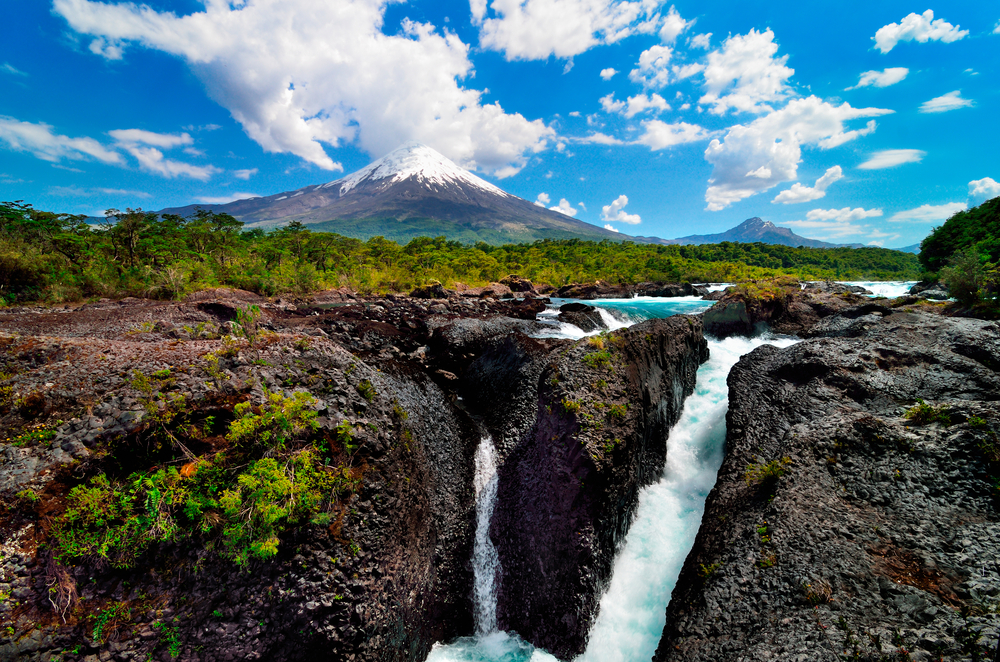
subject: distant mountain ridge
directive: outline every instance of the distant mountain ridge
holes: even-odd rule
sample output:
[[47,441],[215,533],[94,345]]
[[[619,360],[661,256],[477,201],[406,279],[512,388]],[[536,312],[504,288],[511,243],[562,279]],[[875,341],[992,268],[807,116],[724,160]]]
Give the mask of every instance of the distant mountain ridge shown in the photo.
[[757,242],[795,247],[801,246],[817,248],[840,248],[844,247],[863,248],[864,244],[836,244],[808,238],[798,235],[788,228],[777,226],[773,223],[754,216],[733,228],[722,233],[702,235],[691,235],[675,239],[662,239],[648,238],[657,243],[680,245],[713,244],[725,242],[744,243],[752,243]]
[[264,197],[242,200],[220,205],[193,205],[161,211],[187,216],[200,207],[230,214],[250,227],[270,228],[296,221],[309,225],[311,229],[362,238],[380,235],[404,243],[417,236],[446,236],[450,239],[470,242],[483,241],[495,244],[533,241],[546,238],[560,239],[575,238],[623,241],[631,238],[545,208],[511,194],[463,169],[436,151],[422,144],[410,142],[346,177],[330,182]]

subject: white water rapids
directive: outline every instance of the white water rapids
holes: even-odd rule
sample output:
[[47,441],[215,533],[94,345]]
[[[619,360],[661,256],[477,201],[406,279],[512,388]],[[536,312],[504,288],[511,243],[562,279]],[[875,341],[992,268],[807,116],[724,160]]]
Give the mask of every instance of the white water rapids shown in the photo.
[[[601,600],[599,612],[591,630],[587,650],[575,662],[647,662],[654,653],[664,627],[666,607],[677,578],[699,528],[706,498],[714,484],[724,453],[726,411],[728,407],[727,374],[740,357],[763,344],[790,346],[796,339],[760,337],[709,340],[710,359],[699,368],[695,392],[686,400],[681,417],[667,439],[667,462],[659,481],[641,490],[633,523],[615,558],[611,581]],[[477,522],[474,565],[475,582],[476,636],[434,646],[426,662],[556,662],[554,656],[523,641],[515,634],[497,630],[495,584],[499,569],[495,549],[487,536],[496,496],[496,457],[492,441],[484,438],[476,455]],[[643,301],[592,302],[615,313],[620,327],[648,317],[665,317],[678,312],[691,312],[693,301],[661,299],[655,307]],[[560,335],[560,326],[555,323],[552,335]]]

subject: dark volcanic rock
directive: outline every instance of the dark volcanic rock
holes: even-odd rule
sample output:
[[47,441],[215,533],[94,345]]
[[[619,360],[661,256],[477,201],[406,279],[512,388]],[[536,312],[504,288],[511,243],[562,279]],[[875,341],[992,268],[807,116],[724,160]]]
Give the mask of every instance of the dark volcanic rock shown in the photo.
[[449,296],[449,291],[445,289],[441,283],[434,283],[416,288],[410,293],[410,297],[425,299],[447,299]]
[[[663,636],[654,661],[903,659],[924,660],[988,659],[997,645],[1000,621],[996,611],[1000,590],[998,493],[994,485],[1000,475],[998,443],[1000,383],[1000,324],[897,312],[884,317],[863,314],[844,324],[829,319],[830,328],[851,330],[841,338],[813,338],[783,350],[766,345],[745,356],[731,371],[726,458],[707,502],[701,528],[672,595]],[[937,423],[902,417],[920,398],[945,417]],[[774,462],[772,479],[748,479],[747,468]]]
[[558,318],[560,321],[572,324],[576,326],[585,332],[589,332],[608,328],[596,307],[576,302],[572,302],[563,305],[559,308],[560,312]]
[[626,298],[631,296],[631,290],[627,285],[621,284],[611,284],[599,281],[593,283],[573,284],[564,286],[559,288],[552,296],[559,298],[593,299],[608,298]]
[[513,274],[511,274],[500,280],[500,283],[507,286],[513,292],[534,292],[534,284],[529,280]]
[[[693,391],[698,366],[709,356],[698,318],[681,316],[649,321],[593,342],[583,341],[548,354],[540,371],[537,356],[514,362],[521,374],[536,378],[533,422],[524,433],[499,470],[499,491],[490,534],[499,552],[501,571],[498,612],[501,627],[514,630],[531,642],[565,659],[582,651],[605,582],[609,579],[615,546],[628,529],[639,489],[656,478],[665,462],[667,432],[679,416],[684,398]],[[524,389],[524,380],[510,385]]]
[[637,296],[664,297],[699,296],[703,296],[709,292],[706,288],[688,283],[672,283],[644,282],[636,285],[632,288],[632,292]]
[[870,299],[855,291],[856,287],[835,283],[811,283],[803,290],[796,281],[778,281],[774,282],[752,283],[736,288],[730,288],[704,315],[705,332],[710,335],[723,338],[733,335],[752,335],[768,328],[778,333],[808,336],[813,328],[821,319],[850,308],[874,305]]

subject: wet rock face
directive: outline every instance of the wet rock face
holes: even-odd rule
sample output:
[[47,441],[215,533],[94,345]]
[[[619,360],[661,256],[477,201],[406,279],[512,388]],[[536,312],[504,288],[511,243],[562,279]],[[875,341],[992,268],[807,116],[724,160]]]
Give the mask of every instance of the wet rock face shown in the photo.
[[[726,458],[709,498],[699,534],[674,590],[655,661],[698,661],[740,659],[822,660],[857,659],[990,659],[1000,634],[1000,567],[995,563],[1000,542],[1000,494],[994,486],[1000,475],[1000,363],[1000,324],[898,312],[824,321],[837,337],[815,338],[782,350],[766,345],[743,357],[731,372]],[[906,419],[919,398],[928,404]]]
[[560,305],[558,318],[560,321],[572,324],[576,326],[585,332],[595,331],[608,328],[596,307],[576,302]]
[[[668,430],[679,416],[684,398],[693,391],[698,366],[708,358],[707,346],[698,318],[682,316],[647,322],[594,339],[561,346],[545,356],[521,360],[519,372],[536,377],[530,395],[530,424],[519,427],[521,434],[499,470],[499,491],[490,534],[499,552],[501,571],[498,612],[501,627],[516,631],[527,640],[565,659],[582,651],[604,582],[609,579],[615,546],[628,529],[639,489],[656,478],[664,465]],[[523,381],[509,383],[523,392],[527,385]],[[497,407],[504,407],[501,393],[497,392]]]

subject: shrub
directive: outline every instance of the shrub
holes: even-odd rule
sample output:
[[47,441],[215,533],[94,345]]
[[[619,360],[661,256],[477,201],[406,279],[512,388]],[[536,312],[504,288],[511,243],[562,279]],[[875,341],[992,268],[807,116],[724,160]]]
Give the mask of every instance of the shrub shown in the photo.
[[372,402],[377,394],[377,392],[375,388],[369,380],[365,379],[360,381],[356,388],[358,392],[363,398],[369,402]]
[[935,422],[939,422],[946,426],[952,425],[949,413],[950,407],[945,404],[935,407],[925,402],[919,398],[915,406],[906,411],[904,418],[912,421],[918,425],[925,425]]
[[561,403],[563,409],[566,413],[570,413],[575,414],[579,412],[581,408],[581,404],[579,402],[566,399],[563,399]]
[[291,398],[285,398],[279,393],[272,393],[265,391],[266,401],[256,414],[250,403],[239,403],[234,408],[235,417],[227,437],[232,443],[268,448],[283,449],[288,441],[306,432],[312,431],[318,427],[316,420],[318,414],[308,408],[316,406],[318,401],[306,392],[295,392]]
[[602,367],[611,367],[611,356],[609,352],[604,350],[585,355],[582,360],[589,367],[595,369]]
[[773,460],[767,463],[757,463],[747,465],[744,476],[747,485],[759,485],[770,486],[777,482],[777,480],[787,472],[787,466],[792,463],[790,457],[784,457],[779,460]]

